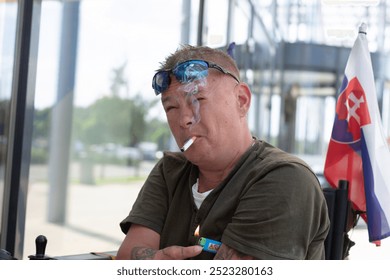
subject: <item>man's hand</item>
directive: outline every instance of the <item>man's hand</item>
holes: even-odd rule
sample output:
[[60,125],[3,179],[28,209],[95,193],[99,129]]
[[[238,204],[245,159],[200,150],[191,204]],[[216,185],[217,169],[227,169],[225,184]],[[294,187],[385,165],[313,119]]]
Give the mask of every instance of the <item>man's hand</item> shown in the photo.
[[138,247],[134,247],[131,252],[131,259],[138,260],[182,260],[190,258],[200,254],[202,250],[202,246],[191,246],[187,247],[177,246],[171,246],[160,250],[150,249],[152,248]]

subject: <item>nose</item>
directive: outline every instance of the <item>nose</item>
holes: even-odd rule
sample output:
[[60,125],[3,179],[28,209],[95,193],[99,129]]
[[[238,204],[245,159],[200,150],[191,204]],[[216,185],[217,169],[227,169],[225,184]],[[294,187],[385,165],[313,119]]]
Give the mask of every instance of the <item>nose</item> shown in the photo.
[[180,108],[180,125],[184,128],[188,128],[192,126],[200,121],[199,107],[199,103],[197,99],[192,96],[192,97],[187,98],[186,102]]
[[195,122],[194,112],[190,106],[186,105],[187,106],[182,106],[180,110],[180,126],[184,127],[182,128],[187,128],[193,125]]

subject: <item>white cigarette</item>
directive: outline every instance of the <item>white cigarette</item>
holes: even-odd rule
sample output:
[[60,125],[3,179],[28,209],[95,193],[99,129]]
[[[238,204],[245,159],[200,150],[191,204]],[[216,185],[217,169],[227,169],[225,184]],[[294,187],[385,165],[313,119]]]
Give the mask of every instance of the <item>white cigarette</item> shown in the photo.
[[194,142],[197,137],[195,136],[192,137],[186,141],[182,147],[179,149],[183,152],[187,150]]

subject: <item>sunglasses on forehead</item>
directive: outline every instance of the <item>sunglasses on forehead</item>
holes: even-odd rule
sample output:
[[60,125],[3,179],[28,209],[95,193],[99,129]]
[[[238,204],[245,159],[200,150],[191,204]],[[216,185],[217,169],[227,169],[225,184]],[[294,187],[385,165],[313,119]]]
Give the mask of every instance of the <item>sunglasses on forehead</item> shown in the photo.
[[156,73],[153,78],[152,82],[152,86],[157,96],[167,90],[171,82],[170,75],[173,74],[177,80],[181,83],[188,83],[208,77],[208,69],[211,68],[217,69],[219,71],[232,77],[239,83],[239,79],[231,73],[220,66],[216,64],[202,60],[190,60],[179,63],[173,69],[167,70],[161,70]]

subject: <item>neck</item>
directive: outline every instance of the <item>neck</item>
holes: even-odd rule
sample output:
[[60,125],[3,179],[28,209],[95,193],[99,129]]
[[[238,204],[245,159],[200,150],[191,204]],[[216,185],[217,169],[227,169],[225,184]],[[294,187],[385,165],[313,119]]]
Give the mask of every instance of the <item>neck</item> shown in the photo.
[[222,177],[216,176],[215,172],[210,172],[208,175],[208,172],[200,172],[199,176],[198,187],[198,192],[202,193],[213,189],[216,187],[223,181],[224,177]]
[[245,149],[240,150],[234,155],[230,161],[224,164],[218,164],[212,165],[207,168],[203,167],[203,168],[199,166],[199,175],[198,192],[205,192],[209,190],[213,189],[219,185],[228,175],[234,167],[243,154],[253,145],[255,140],[251,137],[249,141],[246,142]]

